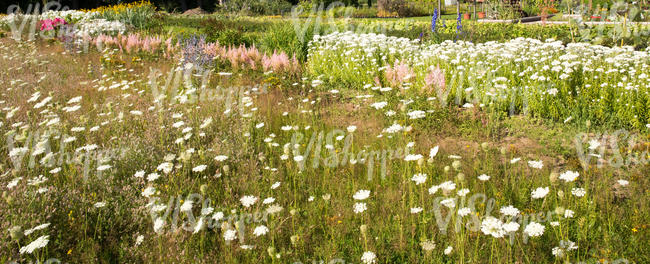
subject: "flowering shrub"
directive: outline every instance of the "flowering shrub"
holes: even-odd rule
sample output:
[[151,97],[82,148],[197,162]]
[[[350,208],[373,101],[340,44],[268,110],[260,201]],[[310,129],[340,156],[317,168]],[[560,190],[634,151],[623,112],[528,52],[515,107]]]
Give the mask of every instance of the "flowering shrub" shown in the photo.
[[67,23],[66,22],[64,19],[60,18],[56,18],[54,19],[47,19],[39,21],[41,31],[48,31],[55,30],[55,28],[58,28],[63,25]]

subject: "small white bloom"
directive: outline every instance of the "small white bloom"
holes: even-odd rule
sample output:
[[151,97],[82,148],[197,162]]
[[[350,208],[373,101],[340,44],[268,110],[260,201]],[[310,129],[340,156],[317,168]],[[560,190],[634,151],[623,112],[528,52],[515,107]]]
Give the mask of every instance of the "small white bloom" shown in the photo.
[[143,170],[139,170],[141,171],[137,171],[134,175],[134,177],[139,178],[143,178],[145,174],[145,171]]
[[503,229],[507,232],[514,232],[518,230],[520,226],[517,222],[508,222],[504,224],[503,225]]
[[194,172],[200,172],[204,171],[207,167],[207,165],[199,165],[195,167],[191,170]]
[[470,191],[470,190],[466,188],[462,188],[464,189],[459,189],[461,190],[457,191],[457,195],[461,197],[465,197]]
[[543,161],[541,160],[537,160],[539,161],[528,161],[529,166],[536,169],[541,169],[543,166]]
[[222,162],[220,161],[224,161],[228,159],[228,156],[222,155],[217,155],[214,159],[217,161]]
[[574,196],[578,197],[582,197],[585,196],[586,192],[584,188],[572,188],[571,192]]
[[439,148],[439,146],[435,146],[435,147],[430,149],[429,157],[432,158],[436,156],[438,152]]
[[540,187],[531,192],[533,193],[531,194],[533,199],[540,199],[545,197],[550,191],[549,187]]
[[154,172],[155,173],[150,173],[147,177],[147,181],[151,182],[154,181],[160,177],[160,175],[159,174]]
[[534,237],[538,237],[544,234],[545,226],[535,222],[531,222],[525,227],[524,232],[525,233],[529,236]]
[[270,204],[274,202],[275,202],[275,198],[271,197],[267,197],[269,198],[264,199],[262,203],[265,204]]
[[147,198],[148,198],[155,193],[156,189],[155,188],[150,186],[151,187],[148,187],[142,191],[142,196],[146,197]]
[[448,246],[444,251],[445,256],[446,255],[450,255],[452,252],[453,248],[452,246]]
[[456,204],[454,198],[449,198],[442,200],[440,203],[444,206],[445,206],[449,208],[454,208]]
[[269,230],[266,226],[262,225],[255,228],[253,234],[257,236],[258,237],[267,234]]
[[240,200],[240,201],[244,207],[249,207],[257,202],[258,198],[254,196],[243,196]]
[[575,181],[575,180],[579,175],[579,173],[578,172],[570,171],[570,170],[565,172],[561,174],[560,173],[559,179],[563,180],[566,182],[571,182]]
[[418,185],[422,184],[426,181],[427,177],[427,174],[421,173],[419,174],[415,174],[412,178],[411,180],[415,182],[417,186]]
[[500,210],[501,214],[508,216],[513,216],[513,217],[518,215],[520,211],[516,208],[511,205],[507,205],[509,206],[503,207]]
[[571,210],[567,209],[566,209],[564,213],[564,217],[567,218],[573,218],[575,214],[575,212]]
[[490,235],[496,238],[500,238],[504,236],[506,232],[503,228],[503,223],[499,220],[496,218],[489,216],[482,221],[481,226],[481,231],[486,235]]
[[364,252],[361,258],[362,262],[365,264],[372,264],[376,263],[376,257],[375,253],[374,253],[370,251],[365,251],[367,252]]
[[435,185],[431,187],[428,190],[429,194],[432,195],[436,193],[440,187],[437,185]]
[[488,181],[490,178],[491,177],[485,174],[481,174],[483,175],[478,176],[478,179],[481,181]]
[[45,235],[38,238],[29,244],[25,246],[20,248],[19,252],[21,255],[25,253],[30,254],[36,250],[37,249],[44,248],[49,242],[49,235]]
[[471,209],[467,207],[464,207],[458,210],[458,215],[461,217],[463,217],[470,214],[471,213]]
[[589,146],[588,148],[591,150],[594,150],[601,146],[601,144],[598,140],[594,139],[593,139],[588,142]]
[[354,207],[354,211],[356,214],[361,213],[367,210],[367,206],[366,203],[355,203]]
[[236,231],[231,229],[225,231],[223,236],[224,236],[225,241],[231,241],[235,239],[236,237]]
[[358,190],[353,196],[354,199],[357,200],[364,200],[368,198],[371,192],[368,190]]

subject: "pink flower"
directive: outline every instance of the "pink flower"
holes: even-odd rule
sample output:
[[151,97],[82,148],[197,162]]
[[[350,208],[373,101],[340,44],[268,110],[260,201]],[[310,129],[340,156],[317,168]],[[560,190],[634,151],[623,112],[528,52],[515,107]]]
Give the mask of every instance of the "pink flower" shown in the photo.
[[40,29],[42,31],[46,31],[53,30],[53,21],[49,19],[45,19],[40,21],[41,26]]
[[385,71],[385,76],[387,80],[391,85],[396,86],[400,86],[414,76],[413,70],[406,64],[402,61],[396,61],[392,69],[390,64]]
[[55,18],[54,20],[50,19],[46,19],[39,21],[40,25],[40,30],[43,31],[47,31],[54,30],[54,27],[59,25],[63,25],[66,24],[65,20],[62,18]]
[[445,78],[444,74],[441,69],[437,65],[436,68],[430,70],[430,71],[425,78],[425,89],[426,89],[430,92],[431,90],[436,88],[444,92],[446,88]]
[[52,23],[54,25],[52,26],[62,25],[66,24],[66,21],[62,18],[55,18]]

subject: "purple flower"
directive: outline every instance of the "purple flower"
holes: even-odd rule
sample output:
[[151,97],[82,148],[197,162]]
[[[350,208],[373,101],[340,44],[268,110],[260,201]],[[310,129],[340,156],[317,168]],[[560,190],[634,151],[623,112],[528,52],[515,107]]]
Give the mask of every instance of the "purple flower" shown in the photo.
[[432,17],[431,28],[432,32],[436,32],[436,26],[438,18],[438,12],[437,8],[433,10],[435,11],[434,12]]
[[458,39],[462,33],[462,24],[461,15],[462,14],[458,13],[457,22],[456,32],[457,36],[456,35],[456,40],[458,40]]

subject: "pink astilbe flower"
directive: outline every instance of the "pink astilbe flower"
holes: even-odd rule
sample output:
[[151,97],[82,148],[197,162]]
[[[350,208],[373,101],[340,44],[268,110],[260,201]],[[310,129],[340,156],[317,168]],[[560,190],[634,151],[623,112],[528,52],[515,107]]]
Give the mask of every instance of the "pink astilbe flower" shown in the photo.
[[170,37],[165,41],[166,49],[166,57],[168,57],[169,58],[172,53],[173,55],[174,47],[172,44],[172,38]]
[[244,45],[240,45],[237,51],[238,57],[237,61],[243,63],[243,62],[247,62],[249,60],[248,55],[248,47],[247,49]]
[[291,68],[291,62],[287,54],[283,52],[277,54],[274,52],[272,60],[272,66],[274,70],[275,71],[280,72],[278,71],[290,70]]
[[120,40],[119,42],[118,38],[102,34],[98,36],[93,40],[93,42],[98,50],[103,50],[105,45],[106,46],[119,46]]
[[247,53],[245,62],[248,64],[250,68],[254,70],[257,69],[257,62],[261,61],[262,57],[262,54],[254,45],[246,50]]
[[393,66],[389,65],[388,66],[385,71],[385,76],[387,81],[393,86],[400,86],[414,76],[413,70],[406,64],[402,61],[396,61]]
[[162,39],[161,38],[157,36],[151,37],[152,36],[148,36],[144,39],[143,44],[143,51],[147,51],[148,52],[153,53],[157,52],[158,48],[159,48],[161,43],[162,43]]
[[207,43],[204,48],[204,52],[209,55],[216,58],[218,50],[220,48],[218,42],[214,43]]
[[424,89],[429,93],[434,89],[436,89],[436,91],[444,92],[446,89],[446,84],[444,72],[439,68],[439,66],[434,67],[436,68],[431,68],[429,72],[425,77],[425,85]]
[[226,53],[225,57],[230,63],[232,68],[237,69],[238,69],[239,64],[238,64],[240,56],[239,54],[241,46],[240,48],[236,48],[230,47]]
[[266,55],[263,55],[261,62],[262,64],[262,69],[265,71],[269,71],[267,70],[271,68],[271,58]]
[[264,71],[273,70],[274,72],[291,71],[292,64],[287,54],[283,52],[277,53],[277,51],[273,51],[275,52],[269,57],[264,55],[262,59],[262,64]]
[[126,43],[124,47],[128,54],[129,53],[134,52],[138,52],[143,45],[143,42],[138,35],[134,34],[129,34],[127,38],[126,39]]
[[[118,47],[121,51],[125,51],[128,53],[141,51],[153,53],[163,49],[162,45],[163,39],[159,36],[150,36],[142,37],[137,34],[130,34],[126,36],[119,34],[115,37],[108,35],[101,34],[94,38],[89,38],[88,41],[96,45],[98,50],[102,50],[104,46],[109,47]],[[165,43],[168,49],[172,49],[171,38],[169,38]]]

